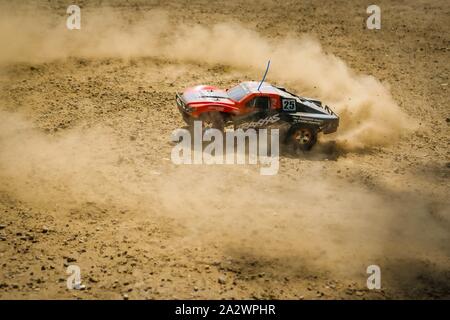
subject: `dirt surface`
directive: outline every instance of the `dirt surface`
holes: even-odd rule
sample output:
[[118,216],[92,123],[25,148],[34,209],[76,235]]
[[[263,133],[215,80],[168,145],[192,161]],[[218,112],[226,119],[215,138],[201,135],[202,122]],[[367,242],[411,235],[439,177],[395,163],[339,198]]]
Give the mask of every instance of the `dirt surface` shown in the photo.
[[[5,299],[270,299],[450,299],[450,222],[449,95],[450,5],[448,1],[407,1],[376,1],[382,11],[382,30],[365,29],[367,1],[227,1],[221,4],[204,1],[78,1],[82,11],[81,30],[66,30],[66,1],[28,2],[14,6],[5,2],[1,7],[0,100],[0,298]],[[283,151],[277,176],[260,176],[259,165],[174,165],[170,159],[172,130],[185,126],[175,106],[174,93],[196,84],[210,84],[227,88],[241,81],[260,79],[268,58],[273,62],[267,81],[280,84],[300,94],[325,100],[342,117],[338,134],[320,138],[312,152],[294,155]],[[85,290],[67,290],[67,266],[79,265]],[[381,269],[382,290],[367,290],[367,266],[378,265]]]

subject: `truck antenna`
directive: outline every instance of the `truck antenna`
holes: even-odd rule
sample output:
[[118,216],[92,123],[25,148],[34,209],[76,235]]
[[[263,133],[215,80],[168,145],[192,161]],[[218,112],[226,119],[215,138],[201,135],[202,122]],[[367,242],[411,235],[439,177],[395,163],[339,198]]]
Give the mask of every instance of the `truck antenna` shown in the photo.
[[259,85],[257,90],[259,91],[261,86],[265,79],[269,69],[270,65],[270,60],[269,58],[267,65],[266,70],[262,79]]

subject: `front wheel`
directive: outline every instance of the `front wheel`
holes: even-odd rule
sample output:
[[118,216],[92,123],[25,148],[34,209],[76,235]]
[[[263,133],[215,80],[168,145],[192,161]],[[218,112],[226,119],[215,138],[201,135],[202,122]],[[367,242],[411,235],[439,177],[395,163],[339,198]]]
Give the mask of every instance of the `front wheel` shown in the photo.
[[287,143],[293,146],[295,150],[309,151],[314,145],[317,141],[317,134],[318,132],[316,128],[312,126],[304,126],[300,125],[298,126],[294,126],[290,128],[287,137]]
[[208,112],[201,114],[200,119],[202,122],[203,131],[213,128],[222,131],[224,130],[224,120],[223,116],[220,112],[214,111],[210,111],[212,112]]

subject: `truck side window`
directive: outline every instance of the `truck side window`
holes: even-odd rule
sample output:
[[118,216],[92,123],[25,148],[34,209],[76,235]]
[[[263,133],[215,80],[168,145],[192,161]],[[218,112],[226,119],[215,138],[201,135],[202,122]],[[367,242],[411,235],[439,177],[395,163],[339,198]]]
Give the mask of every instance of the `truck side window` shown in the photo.
[[261,111],[268,111],[270,107],[270,101],[269,97],[265,97],[259,96],[261,97],[256,97],[250,100],[246,105],[249,108],[253,108],[257,109]]

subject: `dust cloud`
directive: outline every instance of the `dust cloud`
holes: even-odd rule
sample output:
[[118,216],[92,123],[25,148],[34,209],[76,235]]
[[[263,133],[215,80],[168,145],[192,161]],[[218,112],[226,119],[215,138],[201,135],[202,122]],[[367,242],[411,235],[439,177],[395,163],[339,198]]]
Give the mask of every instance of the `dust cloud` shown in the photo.
[[[33,126],[31,122],[13,113],[1,112],[0,143],[0,178],[3,182],[0,190],[37,208],[59,214],[92,203],[101,208],[131,212],[143,212],[150,220],[160,216],[173,219],[181,226],[182,242],[200,246],[219,243],[229,257],[237,260],[249,255],[266,259],[283,260],[282,267],[287,274],[309,269],[326,271],[333,265],[333,275],[342,277],[360,276],[369,261],[382,259],[383,254],[390,253],[397,257],[415,255],[443,240],[448,235],[438,226],[428,225],[434,236],[432,241],[419,232],[421,222],[427,219],[426,202],[419,197],[410,197],[401,203],[390,198],[388,193],[376,192],[361,184],[353,184],[323,173],[321,162],[314,162],[300,181],[283,174],[274,178],[260,176],[257,166],[178,166],[170,165],[156,176],[149,167],[143,173],[137,174],[134,165],[121,161],[120,143],[108,129],[100,125],[94,128],[76,128],[55,136],[48,136]],[[437,257],[445,257],[446,248]],[[280,170],[293,173],[288,167]],[[404,222],[392,224],[392,220]]]
[[414,128],[414,122],[406,116],[394,100],[386,86],[372,76],[357,73],[350,69],[342,59],[324,51],[319,42],[307,35],[300,38],[287,36],[283,39],[271,40],[237,23],[222,23],[210,26],[192,25],[177,21],[171,21],[169,13],[158,10],[147,11],[132,19],[113,9],[82,10],[82,29],[69,31],[65,26],[65,17],[36,10],[25,9],[5,7],[1,9],[0,36],[3,50],[0,54],[0,63],[13,62],[34,62],[75,57],[100,58],[111,57],[128,59],[139,57],[165,57],[176,61],[215,64],[223,64],[242,69],[262,72],[269,58],[273,63],[267,80],[284,85],[288,83],[301,94],[306,93],[322,100],[331,106],[341,117],[340,128],[334,138],[346,149],[363,148],[391,143],[401,135]]

